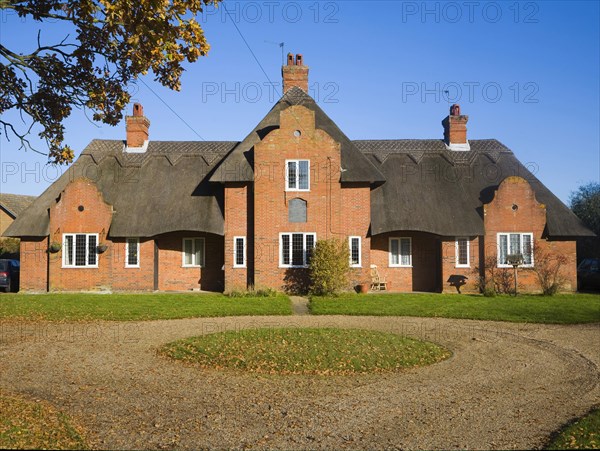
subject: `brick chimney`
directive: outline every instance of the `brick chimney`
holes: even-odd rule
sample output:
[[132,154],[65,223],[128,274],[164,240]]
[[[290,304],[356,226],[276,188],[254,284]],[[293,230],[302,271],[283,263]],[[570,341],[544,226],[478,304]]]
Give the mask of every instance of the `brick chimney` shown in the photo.
[[283,92],[284,94],[290,89],[295,86],[301,89],[308,94],[308,77],[309,67],[303,65],[303,59],[301,54],[292,55],[291,53],[288,53],[287,58],[287,65],[282,67],[283,87]]
[[150,121],[144,116],[142,104],[134,103],[133,108],[133,116],[126,116],[126,142],[127,148],[136,148],[141,150],[139,151],[145,151],[145,145],[148,142]]
[[442,122],[444,129],[444,139],[450,150],[471,150],[467,139],[467,130],[466,125],[468,121],[468,115],[461,115],[460,110],[460,106],[457,104],[453,104],[450,108],[450,113]]

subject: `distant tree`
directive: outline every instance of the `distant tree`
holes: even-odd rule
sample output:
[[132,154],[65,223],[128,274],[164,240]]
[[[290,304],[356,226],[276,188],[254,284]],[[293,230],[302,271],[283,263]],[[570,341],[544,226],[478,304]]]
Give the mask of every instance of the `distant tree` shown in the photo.
[[[195,18],[207,4],[218,4],[218,0],[0,0],[0,8],[4,21],[13,10],[16,20],[30,19],[42,23],[64,23],[66,36],[59,42],[46,43],[40,31],[37,36],[37,46],[26,53],[0,45],[0,134],[20,140],[21,147],[40,152],[32,146],[29,136],[36,124],[42,129],[38,136],[47,142],[49,161],[57,163],[70,163],[74,156],[73,151],[64,141],[64,120],[71,114],[73,107],[91,109],[94,119],[115,126],[122,118],[122,111],[131,99],[126,87],[139,76],[152,71],[157,81],[170,89],[179,90],[183,62],[193,62],[208,52],[209,48],[203,30]],[[9,122],[2,115],[11,110],[17,111],[24,120],[23,125]]]
[[16,238],[0,238],[0,256],[6,254],[16,254],[19,252],[20,244],[20,240]]
[[570,206],[572,210],[583,222],[587,226],[595,233],[600,236],[600,183],[596,182],[591,182],[581,186],[574,192],[570,195]]

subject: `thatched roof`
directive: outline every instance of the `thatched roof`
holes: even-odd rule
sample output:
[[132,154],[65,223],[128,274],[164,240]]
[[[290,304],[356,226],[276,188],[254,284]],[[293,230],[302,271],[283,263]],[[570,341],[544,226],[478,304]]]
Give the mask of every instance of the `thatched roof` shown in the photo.
[[570,210],[531,173],[515,156],[512,151],[497,140],[470,140],[471,151],[449,151],[442,140],[374,140],[352,141],[375,164],[386,177],[387,182],[371,191],[371,231],[373,235],[399,230],[423,231],[446,236],[475,236],[484,234],[482,206],[492,201],[497,186],[507,177],[516,175],[524,178],[532,185],[537,201],[546,205],[547,213],[547,232],[549,237],[576,237],[593,235]]
[[6,231],[5,236],[48,236],[48,210],[71,180],[82,175],[95,181],[106,202],[115,208],[109,235],[115,237],[152,236],[173,231],[199,231],[218,234],[224,234],[223,203],[223,182],[253,181],[252,157],[253,147],[270,131],[279,127],[280,112],[292,105],[303,105],[315,112],[316,125],[341,144],[342,164],[341,182],[370,182],[373,188],[371,193],[371,231],[373,235],[393,231],[423,231],[445,236],[474,236],[483,234],[483,205],[491,201],[500,182],[508,176],[518,175],[529,181],[535,191],[537,200],[547,206],[547,234],[551,237],[570,238],[593,235],[566,206],[517,160],[511,150],[496,140],[470,140],[471,151],[449,151],[442,140],[370,140],[350,141],[308,94],[298,88],[291,88],[259,124],[242,142],[202,142],[150,141],[146,154],[125,154],[123,141],[93,140],[71,167],[24,211]]
[[36,199],[36,196],[32,196],[15,194],[0,193],[0,208],[7,212],[12,218],[16,218],[24,210]]
[[105,202],[113,206],[114,212],[109,234],[114,237],[137,236],[152,236],[167,232],[184,230],[223,234],[223,196],[222,185],[208,183],[208,176],[220,160],[238,143],[234,142],[170,142],[150,141],[146,154],[125,154],[123,141],[109,140],[93,140],[86,148],[76,162],[8,227],[5,236],[45,236],[49,234],[49,221],[48,210],[72,179],[83,176],[93,180],[103,195]]
[[253,147],[272,130],[279,128],[280,113],[291,106],[302,105],[315,113],[315,127],[324,131],[341,145],[341,163],[345,171],[341,173],[341,182],[361,182],[380,183],[385,181],[385,177],[356,147],[331,119],[324,112],[311,97],[298,87],[294,87],[288,90],[285,94],[247,137],[233,149],[231,153],[224,159],[210,179],[213,182],[253,182]]

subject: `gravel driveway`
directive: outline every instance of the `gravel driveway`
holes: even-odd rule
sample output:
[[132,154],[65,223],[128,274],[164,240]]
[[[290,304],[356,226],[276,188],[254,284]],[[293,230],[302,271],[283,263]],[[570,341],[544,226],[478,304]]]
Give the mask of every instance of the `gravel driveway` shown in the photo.
[[[233,448],[288,449],[453,449],[540,448],[555,429],[600,402],[599,374],[600,356],[600,324],[568,326],[519,324],[429,318],[337,317],[292,316],[170,320],[132,323],[0,323],[0,389],[50,401],[85,426],[94,447],[106,449]],[[156,350],[161,344],[184,337],[223,330],[262,326],[326,326],[375,329],[400,333],[440,343],[453,351],[453,358],[434,365],[393,374],[344,377],[264,376],[201,370],[157,355]]]

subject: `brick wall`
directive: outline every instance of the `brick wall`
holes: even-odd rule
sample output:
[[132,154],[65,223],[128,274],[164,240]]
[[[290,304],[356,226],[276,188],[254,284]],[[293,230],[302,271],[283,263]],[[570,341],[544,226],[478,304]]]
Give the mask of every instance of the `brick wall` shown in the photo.
[[20,273],[20,292],[43,292],[47,291],[48,251],[48,238],[22,237],[20,245],[20,262],[21,266]]
[[60,252],[49,254],[49,291],[78,290],[96,290],[109,289],[112,281],[112,260],[113,246],[107,236],[112,218],[112,207],[104,202],[102,195],[98,190],[93,182],[84,178],[78,178],[68,184],[56,203],[50,207],[50,243],[63,243],[63,234],[68,233],[98,233],[98,244],[108,244],[108,249],[105,253],[97,255],[98,259],[98,268],[63,268],[63,259],[64,245]]
[[111,265],[111,269],[112,279],[109,283],[113,291],[150,291],[154,290],[154,239],[139,239],[139,267],[126,267],[126,238],[114,238],[110,247],[111,254],[111,262],[103,262]]
[[[251,214],[253,200],[251,187],[246,183],[228,183],[225,187],[224,203],[225,213],[224,253],[225,285],[225,291],[238,290],[243,290],[254,283],[251,277],[253,266],[253,235],[251,231],[252,227],[248,222],[253,220]],[[246,268],[234,267],[234,236],[246,237],[246,262]]]
[[[163,291],[201,289],[207,291],[223,291],[224,281],[222,268],[224,259],[223,250],[224,246],[223,237],[211,234],[196,232],[175,232],[156,237],[156,242],[158,249],[158,290]],[[205,267],[183,267],[183,238],[205,238]]]
[[479,237],[460,237],[468,239],[469,254],[468,267],[461,267],[457,265],[456,244],[456,237],[446,237],[441,240],[442,258],[442,287],[444,292],[451,293],[456,293],[459,286],[461,293],[478,293],[479,289],[478,285],[479,279],[480,257],[480,242],[484,240]]
[[[371,263],[376,265],[380,276],[388,281],[388,290],[398,292],[420,291],[431,292],[439,291],[441,286],[440,262],[440,240],[436,235],[420,232],[408,232],[398,231],[372,236],[371,241]],[[392,267],[389,263],[389,238],[404,238],[405,236],[412,239],[412,267]]]
[[[544,234],[546,223],[546,206],[536,201],[534,191],[526,180],[520,177],[513,176],[503,180],[495,194],[494,199],[488,204],[484,205],[485,247],[485,254],[489,256],[497,254],[497,233],[533,233],[534,241],[534,265],[536,252],[548,252],[564,255],[567,259],[568,263],[562,270],[563,275],[568,279],[564,290],[576,290],[576,246],[575,241],[548,241]],[[532,269],[520,268],[519,273],[519,284],[524,291],[539,291],[540,286]]]
[[[325,132],[315,128],[314,112],[302,106],[292,106],[281,112],[280,129],[273,130],[259,143],[255,144],[254,157],[255,172],[254,197],[254,220],[256,255],[254,280],[257,287],[267,286],[282,289],[289,286],[290,279],[306,280],[307,270],[301,269],[279,268],[279,234],[286,232],[315,232],[318,239],[336,238],[345,239],[349,236],[362,236],[363,268],[353,272],[353,282],[368,277],[368,267],[370,262],[368,233],[370,205],[370,190],[368,184],[342,186],[339,181],[341,164],[340,145]],[[285,191],[285,163],[286,159],[310,159],[310,191]],[[288,214],[289,200],[301,197],[307,204],[307,223],[289,222]]]
[[361,268],[351,268],[349,277],[351,286],[354,287],[359,284],[370,283],[371,245],[371,237],[367,235],[370,224],[370,188],[368,184],[362,183],[343,183],[341,191],[341,202],[338,208],[334,209],[334,214],[339,214],[341,223],[339,232],[348,231],[347,235],[341,232],[340,236],[345,239],[350,236],[361,236]]

